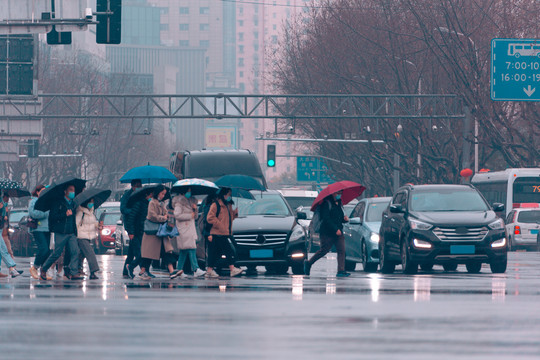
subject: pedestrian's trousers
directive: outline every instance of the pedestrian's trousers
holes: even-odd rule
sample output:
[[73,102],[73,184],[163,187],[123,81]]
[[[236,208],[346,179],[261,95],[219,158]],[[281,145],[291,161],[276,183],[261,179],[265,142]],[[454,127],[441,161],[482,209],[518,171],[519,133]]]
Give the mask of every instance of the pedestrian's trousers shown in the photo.
[[[85,239],[79,239],[81,238],[77,239],[79,247],[81,252],[87,260],[88,262],[90,272],[93,273],[97,271],[99,271],[99,267],[95,253],[93,248],[91,244],[91,240]],[[82,264],[79,265],[82,267]]]
[[0,267],[1,265],[1,260],[3,259],[7,267],[14,267],[17,265],[16,264],[12,257],[9,253],[6,244],[3,239],[1,240],[0,241]]
[[34,267],[41,267],[46,260],[50,254],[50,233],[41,231],[33,231],[32,233],[33,239],[37,247],[37,252],[36,256],[34,260]]
[[42,271],[46,272],[54,263],[61,255],[65,247],[67,246],[69,251],[70,257],[69,268],[71,276],[78,274],[78,267],[80,250],[79,249],[77,238],[74,234],[64,234],[54,233],[54,237],[55,245],[54,249],[52,253],[45,262],[42,267]]
[[221,235],[212,235],[212,242],[208,241],[208,267],[215,268],[218,261],[222,258],[222,254],[226,256],[225,265],[229,266],[234,264],[234,252],[229,241],[229,237]]
[[335,245],[337,254],[338,266],[338,271],[345,271],[345,241],[343,235],[339,236],[335,235],[331,236],[320,234],[320,240],[321,244],[320,248],[312,257],[309,261],[310,265],[312,265],[318,260],[323,257],[331,250],[333,245]]

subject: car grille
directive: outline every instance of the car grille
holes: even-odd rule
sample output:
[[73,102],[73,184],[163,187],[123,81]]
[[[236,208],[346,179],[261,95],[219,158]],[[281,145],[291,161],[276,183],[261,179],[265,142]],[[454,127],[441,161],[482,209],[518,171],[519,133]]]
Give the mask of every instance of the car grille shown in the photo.
[[279,245],[285,243],[287,238],[287,233],[267,234],[256,233],[254,234],[234,234],[234,239],[238,245],[247,245],[251,246],[255,245],[262,246]]
[[452,228],[443,228],[437,227],[433,229],[433,233],[442,241],[482,241],[488,232],[488,229],[485,227],[480,227],[468,228],[464,227]]

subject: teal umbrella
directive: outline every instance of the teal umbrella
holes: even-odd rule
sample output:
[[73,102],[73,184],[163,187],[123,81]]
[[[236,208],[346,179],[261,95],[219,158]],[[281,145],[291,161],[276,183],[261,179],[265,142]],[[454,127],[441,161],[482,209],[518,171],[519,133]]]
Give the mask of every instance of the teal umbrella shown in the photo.
[[129,183],[133,180],[140,180],[144,184],[155,183],[159,183],[176,182],[177,180],[176,176],[167,169],[163,167],[159,166],[146,165],[146,166],[135,167],[131,169],[119,179],[121,183]]
[[252,190],[267,191],[263,184],[256,179],[250,176],[238,174],[232,174],[230,175],[226,175],[218,179],[215,184],[221,187],[227,187],[233,189]]

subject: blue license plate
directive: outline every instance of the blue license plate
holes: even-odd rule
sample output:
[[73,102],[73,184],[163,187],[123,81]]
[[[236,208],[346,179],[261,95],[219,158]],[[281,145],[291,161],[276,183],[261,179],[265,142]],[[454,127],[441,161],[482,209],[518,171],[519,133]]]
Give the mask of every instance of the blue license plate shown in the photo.
[[475,246],[473,245],[451,245],[450,248],[450,253],[453,255],[474,254],[475,254]]
[[260,250],[250,250],[250,258],[259,258],[257,259],[266,258],[273,258],[274,254],[272,249],[262,249]]
[[530,230],[530,234],[538,234],[539,232],[539,230],[537,229],[532,229],[534,230]]

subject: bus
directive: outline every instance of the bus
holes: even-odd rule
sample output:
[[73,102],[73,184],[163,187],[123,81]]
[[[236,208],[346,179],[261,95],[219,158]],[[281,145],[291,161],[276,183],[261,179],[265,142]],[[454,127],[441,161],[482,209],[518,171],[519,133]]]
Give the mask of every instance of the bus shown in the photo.
[[471,182],[484,196],[491,205],[496,202],[504,204],[506,215],[513,209],[517,208],[530,206],[531,203],[540,203],[540,168],[511,168],[503,171],[487,172],[481,172],[474,175]]
[[510,43],[508,46],[508,55],[518,58],[522,56],[540,57],[540,44],[532,43]]

